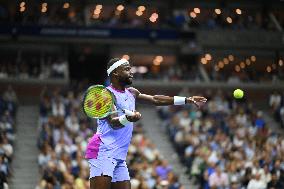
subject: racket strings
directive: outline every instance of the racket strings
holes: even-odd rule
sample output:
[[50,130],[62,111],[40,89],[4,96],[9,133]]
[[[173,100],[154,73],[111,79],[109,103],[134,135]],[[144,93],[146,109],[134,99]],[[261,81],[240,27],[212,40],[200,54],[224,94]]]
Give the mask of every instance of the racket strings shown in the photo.
[[104,116],[109,112],[112,107],[112,97],[109,91],[108,90],[101,87],[94,87],[90,89],[89,89],[85,97],[84,105],[84,109],[87,115],[91,117],[98,118],[106,117]]

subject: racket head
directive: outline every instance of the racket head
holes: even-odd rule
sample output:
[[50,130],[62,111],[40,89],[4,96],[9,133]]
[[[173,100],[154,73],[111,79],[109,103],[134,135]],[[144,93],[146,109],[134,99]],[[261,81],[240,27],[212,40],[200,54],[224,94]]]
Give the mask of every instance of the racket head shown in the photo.
[[83,100],[83,105],[82,103],[84,113],[89,117],[92,118],[101,119],[106,117],[111,113],[114,102],[114,98],[112,94],[105,86],[101,85],[91,85],[86,91]]

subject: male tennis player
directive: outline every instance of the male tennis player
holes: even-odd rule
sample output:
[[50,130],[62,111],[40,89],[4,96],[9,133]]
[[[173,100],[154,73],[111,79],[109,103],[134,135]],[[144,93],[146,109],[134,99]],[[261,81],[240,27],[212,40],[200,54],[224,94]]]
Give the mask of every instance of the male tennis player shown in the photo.
[[98,119],[98,126],[96,134],[89,140],[86,152],[86,157],[89,161],[90,171],[90,189],[131,189],[128,169],[125,161],[132,135],[133,127],[133,122],[137,121],[141,118],[141,114],[135,110],[135,104],[136,100],[151,103],[158,106],[171,105],[181,105],[189,103],[193,103],[199,107],[205,103],[207,99],[199,96],[187,97],[176,96],[172,97],[160,95],[154,95],[154,96],[143,94],[133,87],[129,88],[125,87],[132,84],[133,76],[129,62],[125,59],[114,58],[109,61],[107,68],[107,73],[110,78],[111,84],[107,87],[113,94],[116,100],[114,109],[118,110],[127,109],[135,112],[134,116],[128,116],[122,113],[112,114],[104,119]]

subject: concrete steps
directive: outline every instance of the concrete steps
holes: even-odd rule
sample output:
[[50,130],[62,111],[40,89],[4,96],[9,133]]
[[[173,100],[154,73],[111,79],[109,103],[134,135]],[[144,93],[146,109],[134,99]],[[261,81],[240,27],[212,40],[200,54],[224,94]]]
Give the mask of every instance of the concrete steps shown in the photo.
[[146,107],[139,108],[139,112],[142,114],[142,118],[143,128],[145,129],[146,135],[157,147],[160,152],[163,156],[165,158],[169,161],[170,165],[172,166],[175,173],[179,175],[179,181],[184,185],[185,189],[194,189],[198,186],[194,186],[189,179],[185,172],[186,170],[184,166],[180,162],[177,154],[173,148],[169,140],[167,135],[163,130],[161,127],[161,123],[158,117],[157,116],[155,107],[151,107],[145,106]]
[[36,144],[37,144],[37,138],[38,136],[37,129],[39,114],[38,110],[38,106],[21,106],[18,108],[17,119],[17,133],[15,143],[15,150],[14,159],[12,164],[13,172],[13,176],[11,180],[10,187],[12,189],[34,189],[39,179],[38,166],[37,162],[38,152]]

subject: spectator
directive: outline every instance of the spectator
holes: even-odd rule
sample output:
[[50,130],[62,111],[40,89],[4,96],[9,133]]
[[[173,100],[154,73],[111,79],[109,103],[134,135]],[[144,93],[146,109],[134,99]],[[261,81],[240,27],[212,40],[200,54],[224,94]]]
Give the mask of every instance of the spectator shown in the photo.
[[275,111],[279,108],[281,101],[281,95],[277,92],[276,91],[274,92],[270,95],[269,102],[269,106],[273,109],[271,110]]
[[162,160],[160,164],[160,166],[159,164],[156,168],[156,173],[162,180],[167,179],[167,177],[168,173],[173,169],[168,165],[168,161],[166,160]]
[[11,169],[10,164],[12,160],[13,156],[14,149],[13,146],[13,142],[15,138],[14,132],[15,128],[15,120],[17,103],[18,103],[16,94],[12,87],[13,86],[8,86],[7,90],[0,96],[0,188],[8,189],[8,183],[9,177],[11,174]]
[[279,177],[278,177],[276,172],[274,171],[273,171],[271,176],[271,180],[272,181],[268,182],[267,187],[267,189],[279,189],[283,188],[283,185],[279,179]]
[[229,186],[229,182],[228,175],[226,173],[222,172],[219,166],[216,166],[215,172],[210,175],[209,178],[209,186],[212,188],[224,189],[228,187]]
[[264,189],[266,188],[266,184],[265,182],[261,180],[261,176],[259,172],[257,172],[253,175],[255,176],[250,180],[248,184],[247,189]]

